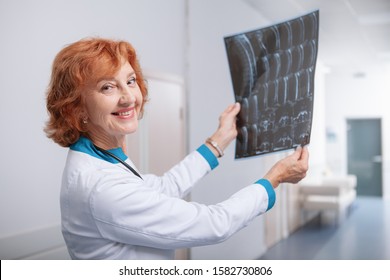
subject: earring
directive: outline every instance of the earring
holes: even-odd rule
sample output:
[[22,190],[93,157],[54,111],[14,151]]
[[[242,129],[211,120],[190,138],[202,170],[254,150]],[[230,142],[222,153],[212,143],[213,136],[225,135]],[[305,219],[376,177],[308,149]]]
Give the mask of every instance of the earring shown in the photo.
[[87,124],[88,123],[87,118],[85,118],[82,120],[84,124]]

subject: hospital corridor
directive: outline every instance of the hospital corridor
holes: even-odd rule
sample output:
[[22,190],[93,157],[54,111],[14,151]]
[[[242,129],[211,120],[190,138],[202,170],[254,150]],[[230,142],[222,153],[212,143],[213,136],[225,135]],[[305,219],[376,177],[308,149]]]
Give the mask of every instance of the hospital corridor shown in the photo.
[[269,249],[260,259],[265,260],[373,260],[390,259],[390,204],[385,202],[381,198],[373,197],[358,197],[349,210],[348,217],[341,225],[322,225],[318,217]]

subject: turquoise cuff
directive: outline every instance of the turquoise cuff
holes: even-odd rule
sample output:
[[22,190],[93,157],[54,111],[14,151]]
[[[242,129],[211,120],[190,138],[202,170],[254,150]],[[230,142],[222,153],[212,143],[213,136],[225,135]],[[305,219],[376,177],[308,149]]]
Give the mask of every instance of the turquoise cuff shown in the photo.
[[197,150],[206,160],[209,164],[211,169],[212,170],[218,166],[219,164],[217,158],[208,147],[204,144],[197,149]]
[[261,179],[257,181],[256,184],[260,184],[261,185],[266,189],[268,196],[269,200],[268,201],[268,206],[266,211],[267,211],[273,207],[275,203],[276,198],[276,194],[274,189],[271,183],[266,179]]

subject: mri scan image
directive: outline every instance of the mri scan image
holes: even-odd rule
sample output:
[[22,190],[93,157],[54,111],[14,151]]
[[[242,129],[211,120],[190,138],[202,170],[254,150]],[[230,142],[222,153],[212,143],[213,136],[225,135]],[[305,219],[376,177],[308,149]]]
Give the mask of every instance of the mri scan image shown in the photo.
[[261,29],[226,37],[224,39],[233,86],[235,100],[241,104],[241,110],[237,120],[238,135],[236,141],[236,158],[241,158],[259,155],[294,148],[300,145],[307,145],[310,141],[313,111],[314,89],[314,78],[318,47],[319,10],[291,20]]

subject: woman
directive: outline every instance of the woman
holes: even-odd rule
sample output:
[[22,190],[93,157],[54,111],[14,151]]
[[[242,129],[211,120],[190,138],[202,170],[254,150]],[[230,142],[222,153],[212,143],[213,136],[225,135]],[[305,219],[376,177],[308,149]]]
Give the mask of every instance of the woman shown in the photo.
[[48,136],[61,146],[70,148],[62,180],[61,201],[62,232],[72,259],[173,259],[175,249],[212,244],[224,241],[259,215],[265,212],[273,206],[275,199],[274,189],[282,182],[297,182],[304,177],[308,167],[308,153],[306,148],[299,148],[291,155],[280,161],[259,181],[242,189],[230,198],[216,205],[208,206],[180,199],[191,190],[195,183],[218,165],[218,157],[223,156],[223,151],[237,135],[235,120],[240,108],[239,104],[230,105],[221,115],[218,129],[204,144],[161,177],[150,175],[140,175],[125,153],[125,136],[136,131],[147,97],[147,89],[133,47],[127,42],[92,38],[73,43],[61,50],[54,60],[51,79],[47,94],[47,107],[50,117],[45,130]]

